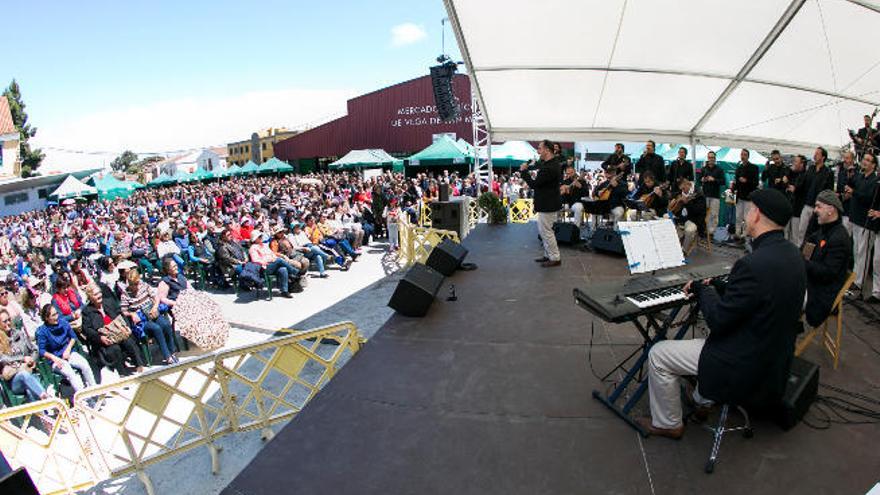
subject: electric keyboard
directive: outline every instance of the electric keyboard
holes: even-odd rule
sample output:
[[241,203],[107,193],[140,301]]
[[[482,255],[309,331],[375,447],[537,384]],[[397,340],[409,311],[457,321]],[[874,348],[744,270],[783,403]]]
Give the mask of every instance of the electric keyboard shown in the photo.
[[615,323],[631,320],[642,315],[685,304],[690,298],[683,293],[683,287],[687,282],[708,279],[717,279],[728,275],[733,265],[733,261],[700,266],[688,266],[665,270],[651,274],[643,274],[612,282],[600,283],[587,287],[573,289],[575,304],[607,321]]

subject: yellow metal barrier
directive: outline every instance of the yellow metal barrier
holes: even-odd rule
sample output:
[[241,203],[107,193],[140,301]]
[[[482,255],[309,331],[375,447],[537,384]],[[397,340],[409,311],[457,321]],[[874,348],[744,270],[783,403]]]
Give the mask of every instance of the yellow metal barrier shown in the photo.
[[268,440],[274,435],[270,426],[278,422],[290,419],[300,411],[338,371],[341,360],[346,360],[359,351],[362,341],[353,322],[343,322],[309,331],[296,333],[261,343],[223,352],[216,356],[215,362],[223,393],[223,400],[232,428],[237,431],[260,429],[263,440]]
[[[91,387],[76,394],[74,411],[81,421],[81,434],[89,440],[77,448],[68,448],[68,453],[96,451],[97,460],[92,460],[109,478],[135,472],[150,495],[156,491],[145,471],[146,467],[200,446],[206,446],[211,456],[213,474],[219,471],[219,448],[214,441],[231,432],[261,429],[264,440],[272,437],[271,425],[292,417],[304,407],[350,357],[359,351],[363,342],[353,322],[341,322],[336,324],[274,338],[258,343],[208,355],[109,384]],[[94,476],[74,486],[76,490],[92,485],[103,477]],[[59,402],[64,414],[68,414],[63,404]],[[46,449],[53,448],[50,440]]]
[[432,223],[432,210],[429,203],[423,203],[421,207],[420,218],[419,225],[423,227],[431,227]]
[[220,385],[215,370],[213,354],[112,383],[88,388],[77,393],[74,400],[75,407],[81,414],[111,477],[135,472],[144,484],[149,495],[154,495],[153,485],[145,471],[146,467],[196,447],[207,446],[212,460],[212,471],[215,475],[219,469],[219,448],[213,444],[216,439],[232,431],[221,400]]
[[533,204],[533,199],[525,199],[521,198],[516,200],[510,207],[509,212],[510,218],[510,222],[515,223],[528,223],[534,217]]
[[44,400],[6,409],[0,409],[0,450],[14,468],[25,467],[41,493],[45,495],[51,494],[72,493],[89,487],[101,480],[101,476],[96,469],[91,456],[94,452],[90,443],[80,436],[74,419],[63,401],[54,398]]

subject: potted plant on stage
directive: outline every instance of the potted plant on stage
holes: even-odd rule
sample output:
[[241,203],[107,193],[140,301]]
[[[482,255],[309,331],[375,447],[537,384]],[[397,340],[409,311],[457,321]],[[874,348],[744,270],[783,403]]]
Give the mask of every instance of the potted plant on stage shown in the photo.
[[484,192],[478,199],[478,206],[488,214],[488,221],[492,224],[503,224],[507,222],[508,218],[508,214],[507,210],[497,195],[492,192]]

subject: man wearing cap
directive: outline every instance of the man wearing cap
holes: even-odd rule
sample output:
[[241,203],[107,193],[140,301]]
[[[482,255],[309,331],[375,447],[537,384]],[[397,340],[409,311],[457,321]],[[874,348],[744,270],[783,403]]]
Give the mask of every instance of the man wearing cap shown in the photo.
[[846,280],[848,273],[853,268],[853,253],[851,239],[842,222],[843,204],[832,190],[824,190],[817,195],[814,211],[818,226],[808,237],[805,244],[804,253],[807,278],[807,301],[805,312],[807,323],[814,327],[819,325],[829,316],[833,302]]
[[751,193],[752,206],[745,216],[746,232],[752,239],[752,251],[734,264],[726,284],[707,280],[686,283],[684,290],[696,298],[710,332],[707,339],[661,341],[651,348],[648,361],[648,375],[651,417],[636,420],[646,433],[680,439],[684,431],[678,377],[697,375],[698,387],[685,399],[703,407],[718,403],[749,406],[753,408],[772,408],[781,399],[789,373],[807,283],[803,259],[795,246],[784,238],[783,229],[791,216],[791,203],[776,189],[764,189]]

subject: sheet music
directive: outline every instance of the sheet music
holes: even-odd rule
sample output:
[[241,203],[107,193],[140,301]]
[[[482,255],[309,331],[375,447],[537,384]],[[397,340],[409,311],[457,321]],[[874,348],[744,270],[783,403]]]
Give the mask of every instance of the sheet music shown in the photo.
[[619,222],[618,225],[626,253],[631,274],[641,273],[681,266],[684,264],[684,257],[678,235],[673,223],[669,218],[651,221],[639,222]]

